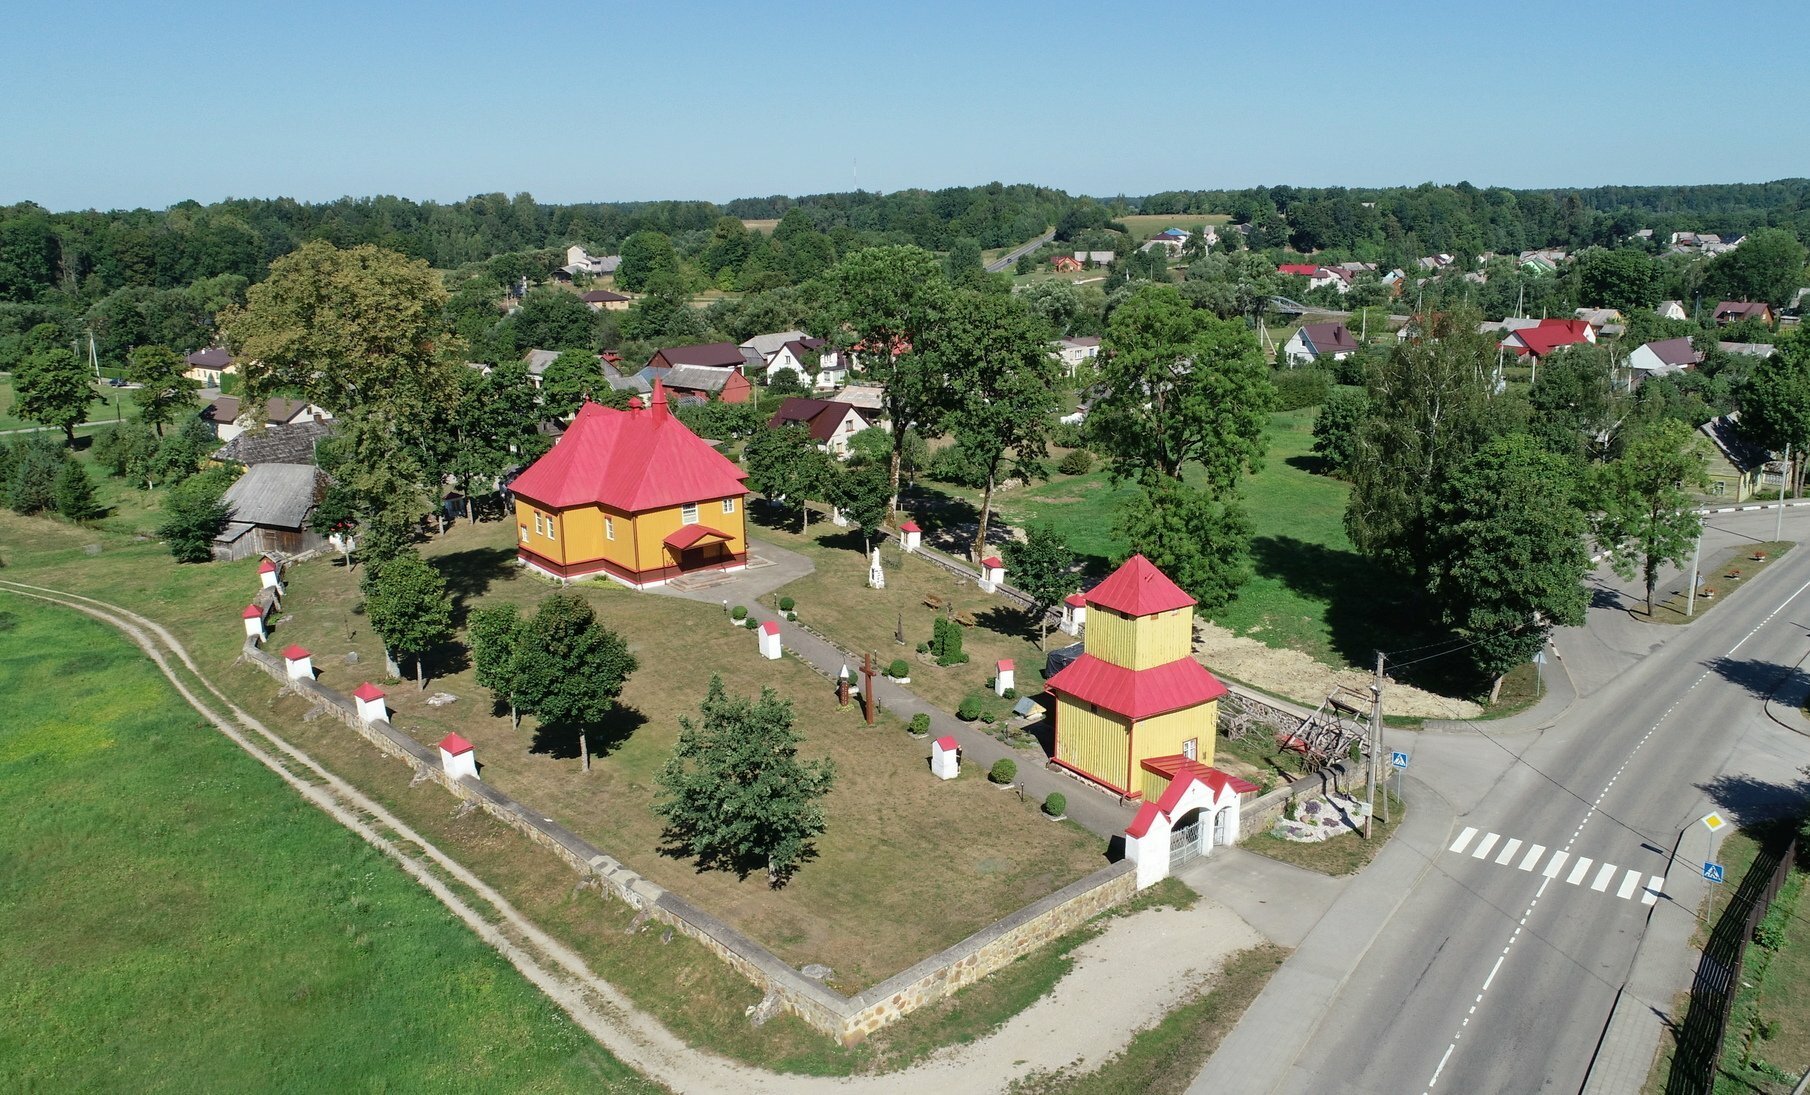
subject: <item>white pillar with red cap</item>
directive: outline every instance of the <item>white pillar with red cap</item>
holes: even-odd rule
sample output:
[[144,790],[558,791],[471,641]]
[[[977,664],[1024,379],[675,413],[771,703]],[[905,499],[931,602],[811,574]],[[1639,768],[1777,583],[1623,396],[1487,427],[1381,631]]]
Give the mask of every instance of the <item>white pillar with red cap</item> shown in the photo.
[[457,733],[450,733],[440,741],[438,747],[444,771],[451,778],[456,779],[467,776],[475,779],[479,777],[474,748],[472,744]]
[[264,624],[264,610],[256,604],[250,604],[244,610],[242,614],[244,622],[245,634],[256,641],[261,642],[267,637]]
[[1015,689],[1015,662],[1009,658],[997,661],[997,671],[994,690],[996,695],[1004,696],[1007,691]]
[[298,645],[292,644],[283,650],[287,679],[292,680],[313,680],[313,671],[310,652]]
[[996,592],[999,586],[1004,585],[1005,563],[998,556],[988,556],[982,560],[982,568],[979,586],[982,591],[989,593]]
[[387,720],[387,710],[384,692],[372,683],[364,682],[353,692],[358,718],[367,725],[373,722]]
[[1061,630],[1071,635],[1080,635],[1085,622],[1087,608],[1084,594],[1078,592],[1067,597],[1064,602],[1062,615]]
[[782,642],[779,623],[770,620],[761,623],[757,630],[760,655],[769,660],[778,660],[782,655]]
[[271,589],[281,593],[283,589],[279,564],[265,556],[260,563],[258,570],[261,589]]
[[921,529],[915,521],[908,520],[900,525],[899,530],[902,548],[906,552],[916,552],[921,544]]
[[933,775],[942,780],[953,780],[959,775],[959,748],[956,739],[952,736],[945,735],[936,739],[932,744],[931,761],[931,768]]

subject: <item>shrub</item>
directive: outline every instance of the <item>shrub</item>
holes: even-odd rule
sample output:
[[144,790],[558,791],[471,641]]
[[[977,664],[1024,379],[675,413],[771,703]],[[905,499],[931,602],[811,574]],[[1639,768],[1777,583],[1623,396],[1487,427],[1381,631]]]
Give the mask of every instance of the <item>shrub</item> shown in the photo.
[[895,658],[888,667],[888,675],[896,679],[901,679],[909,676],[909,666],[904,658]]
[[788,622],[795,622],[798,617],[796,611],[788,611],[785,615]]
[[1002,758],[994,763],[989,772],[989,779],[993,782],[999,784],[1010,784],[1016,779],[1017,767],[1015,762],[1008,758]]
[[1003,698],[1009,701],[1016,700],[1019,696],[1017,688],[1006,688],[1003,693]]
[[1063,817],[1066,812],[1066,796],[1060,792],[1053,792],[1046,796],[1042,808],[1044,813],[1051,817]]
[[930,717],[925,713],[921,712],[912,716],[909,725],[910,732],[917,735],[927,734],[930,728]]
[[1065,455],[1058,464],[1058,471],[1064,474],[1077,476],[1086,474],[1092,470],[1093,462],[1092,454],[1085,449],[1078,448]]
[[929,653],[931,646],[929,642],[925,641],[920,641],[916,647],[916,652],[920,654],[925,654]]
[[997,722],[997,716],[991,712],[987,712],[981,715],[981,720],[984,724],[991,726]]
[[794,610],[796,603],[795,599],[790,596],[784,596],[779,599],[778,604],[779,609],[783,612],[790,612]]
[[934,624],[931,651],[936,657],[939,665],[946,666],[964,664],[969,658],[962,652],[963,636],[963,629],[961,625],[949,619],[939,617]]
[[737,605],[731,609],[731,618],[739,624],[742,621],[747,617],[748,612],[745,606]]
[[1049,443],[1055,446],[1065,448],[1080,448],[1086,441],[1085,428],[1083,424],[1067,423],[1059,423],[1051,428],[1049,435]]
[[1331,377],[1324,369],[1309,367],[1275,369],[1271,377],[1276,394],[1275,410],[1283,411],[1296,410],[1324,403],[1331,389]]
[[970,696],[963,699],[958,708],[957,714],[960,719],[971,722],[979,717],[981,709],[981,703],[977,697]]

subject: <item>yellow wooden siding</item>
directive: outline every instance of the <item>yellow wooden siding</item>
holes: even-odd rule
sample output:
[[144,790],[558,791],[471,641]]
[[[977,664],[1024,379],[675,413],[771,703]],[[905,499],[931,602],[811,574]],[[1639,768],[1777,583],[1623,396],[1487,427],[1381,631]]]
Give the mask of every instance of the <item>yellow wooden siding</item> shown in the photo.
[[1139,785],[1136,789],[1141,791],[1145,802],[1159,802],[1163,793],[1167,790],[1169,779],[1161,774],[1144,769],[1140,766],[1139,773]]
[[1127,768],[1127,724],[1106,712],[1093,713],[1087,704],[1079,703],[1066,696],[1058,696],[1056,708],[1057,726],[1057,759],[1103,782],[1120,789],[1132,789]]
[[1111,610],[1090,606],[1086,622],[1085,649],[1094,656],[1120,667],[1137,670],[1152,668],[1191,655],[1192,615],[1188,608],[1175,609],[1152,616],[1131,618]]
[[[665,538],[683,527],[682,507],[675,506],[665,509],[648,511],[637,515],[634,521],[634,538],[640,561],[639,569],[648,570],[677,563],[663,543]],[[736,497],[734,514],[723,514],[720,499],[700,502],[697,523],[729,535],[728,550],[736,555],[746,551],[745,516],[745,498]],[[618,523],[618,538],[625,534]]]
[[1134,764],[1140,766],[1145,759],[1181,754],[1184,741],[1193,738],[1197,743],[1196,759],[1205,766],[1213,763],[1216,722],[1217,700],[1152,717],[1136,723],[1133,734]]
[[[515,502],[518,542],[536,554],[557,563],[567,564],[566,545],[559,515],[540,508],[528,501],[518,497]],[[526,530],[526,539],[522,535],[522,530]],[[549,534],[549,520],[552,528]]]

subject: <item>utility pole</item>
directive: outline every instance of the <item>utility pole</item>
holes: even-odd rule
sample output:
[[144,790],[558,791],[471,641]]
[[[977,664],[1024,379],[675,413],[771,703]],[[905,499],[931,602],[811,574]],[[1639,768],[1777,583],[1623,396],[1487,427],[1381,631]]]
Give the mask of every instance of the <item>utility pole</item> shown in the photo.
[[1790,444],[1787,443],[1784,453],[1784,461],[1781,468],[1779,496],[1779,506],[1775,528],[1775,541],[1782,541],[1782,522],[1784,514],[1785,481],[1788,476],[1791,458],[1790,453]]
[[1701,531],[1694,547],[1691,566],[1690,579],[1687,589],[1687,617],[1694,617],[1694,603],[1699,574],[1699,566],[1702,541]]
[[1379,650],[1376,654],[1375,678],[1371,686],[1373,698],[1366,770],[1366,803],[1370,807],[1365,816],[1364,836],[1367,841],[1372,836],[1372,823],[1375,811],[1375,785],[1377,781],[1379,754],[1381,739],[1382,708],[1381,700],[1384,666],[1384,654]]

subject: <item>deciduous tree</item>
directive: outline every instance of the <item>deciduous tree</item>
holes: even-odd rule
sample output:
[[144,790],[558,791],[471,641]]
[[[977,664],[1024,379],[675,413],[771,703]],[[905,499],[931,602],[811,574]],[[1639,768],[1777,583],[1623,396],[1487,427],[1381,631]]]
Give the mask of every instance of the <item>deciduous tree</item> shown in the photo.
[[1165,477],[1158,477],[1142,488],[1121,510],[1114,530],[1128,543],[1128,553],[1141,553],[1198,601],[1200,611],[1211,612],[1226,605],[1249,576],[1247,549],[1252,526],[1236,496],[1218,500],[1207,492]]
[[808,531],[809,510],[806,502],[826,499],[835,469],[832,459],[818,449],[807,428],[789,425],[755,432],[744,448],[743,461],[749,472],[747,484],[773,502],[796,506],[801,512],[801,532]]
[[655,806],[666,822],[665,838],[697,859],[700,867],[730,869],[745,877],[752,870],[764,866],[771,886],[782,886],[811,853],[813,841],[826,827],[823,800],[834,782],[834,765],[827,759],[802,761],[797,757],[802,738],[794,728],[791,704],[771,688],[764,688],[757,700],[728,695],[719,676],[713,676],[697,722],[683,716],[677,747],[657,777],[661,790]]
[[522,687],[524,652],[535,642],[535,635],[528,622],[513,603],[475,609],[471,615],[469,633],[475,679],[479,685],[490,690],[495,700],[509,707],[512,729],[519,729],[519,711],[518,700]]
[[62,431],[70,444],[74,443],[76,426],[86,419],[88,408],[97,399],[91,374],[68,348],[53,345],[44,347],[26,355],[13,372],[13,381],[16,397],[13,410],[18,417]]
[[168,543],[172,556],[180,562],[201,563],[211,560],[212,543],[229,522],[231,510],[222,498],[233,480],[233,474],[223,467],[192,477],[170,489],[164,497],[157,534]]
[[1025,541],[1008,543],[1003,551],[1012,586],[1032,599],[1029,613],[1039,630],[1040,648],[1045,644],[1047,637],[1047,616],[1051,609],[1077,588],[1078,580],[1074,572],[1077,560],[1073,551],[1052,525],[1042,524],[1029,528]]
[[166,346],[140,346],[132,353],[129,380],[140,386],[131,393],[141,412],[140,418],[162,436],[164,427],[194,414],[196,394],[200,387],[199,382],[185,375],[186,364],[182,358]]
[[1685,424],[1666,418],[1648,427],[1629,446],[1622,457],[1598,468],[1596,494],[1602,508],[1592,529],[1598,547],[1609,554],[1615,572],[1630,580],[1638,572],[1645,586],[1647,612],[1650,617],[1659,568],[1666,563],[1681,564],[1690,554],[1703,526],[1692,493],[1707,486],[1707,458],[1700,437]]
[[575,728],[584,772],[590,771],[589,730],[600,723],[616,705],[628,676],[639,667],[620,635],[599,623],[589,603],[575,593],[559,592],[544,598],[530,625],[532,640],[518,656],[517,696],[520,709],[534,714],[542,724]]
[[447,641],[452,636],[452,600],[446,589],[445,580],[436,569],[413,552],[403,552],[366,569],[364,583],[366,617],[393,657],[408,656],[415,661],[419,688],[425,689],[424,661],[426,652]]

